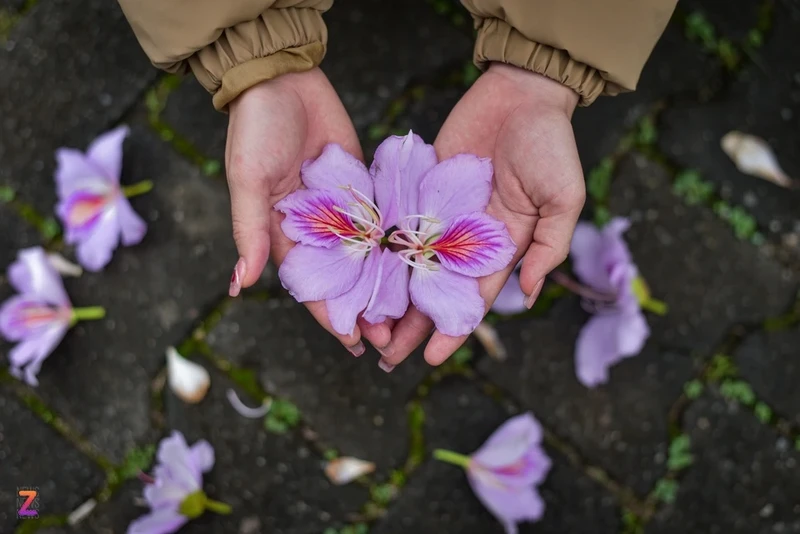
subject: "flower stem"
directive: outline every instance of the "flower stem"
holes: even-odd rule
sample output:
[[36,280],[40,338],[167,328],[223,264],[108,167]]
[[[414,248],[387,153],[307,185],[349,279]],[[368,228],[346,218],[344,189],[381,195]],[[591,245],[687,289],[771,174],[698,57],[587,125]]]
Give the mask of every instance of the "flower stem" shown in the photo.
[[153,186],[153,182],[149,180],[145,180],[131,185],[122,187],[122,192],[125,197],[129,198],[143,194],[144,194],[152,190]]
[[93,307],[73,308],[72,313],[72,318],[73,322],[88,320],[96,320],[105,317],[105,308],[98,306]]
[[552,271],[549,275],[554,282],[562,286],[568,290],[578,295],[593,301],[608,302],[613,302],[617,299],[617,295],[609,294],[596,291],[589,287],[582,285],[563,272],[557,271]]
[[668,310],[668,305],[664,302],[657,299],[650,298],[640,302],[640,306],[644,309],[653,313],[657,315],[661,316],[665,316]]
[[232,507],[225,503],[218,501],[208,499],[205,504],[206,508],[207,509],[221,515],[229,515],[232,511]]
[[447,463],[460,466],[467,469],[471,461],[470,457],[462,454],[447,450],[441,449],[436,449],[433,453],[433,457],[438,460]]

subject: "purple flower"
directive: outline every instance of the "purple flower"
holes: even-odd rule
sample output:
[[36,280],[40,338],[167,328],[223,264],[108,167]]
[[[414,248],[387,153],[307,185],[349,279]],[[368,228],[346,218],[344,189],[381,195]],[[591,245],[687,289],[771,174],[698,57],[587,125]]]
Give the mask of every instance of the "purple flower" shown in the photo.
[[86,308],[73,308],[58,274],[49,262],[43,249],[37,247],[23,250],[18,253],[18,260],[8,268],[9,283],[20,293],[6,300],[0,308],[0,334],[9,341],[18,343],[9,353],[10,371],[13,376],[24,380],[31,386],[38,385],[37,375],[43,362],[61,341],[67,331],[76,321],[100,318],[104,316],[104,310],[98,307]]
[[543,516],[545,506],[536,488],[545,480],[552,463],[541,445],[542,433],[540,425],[531,414],[527,413],[510,419],[497,429],[484,445],[469,457],[464,455],[441,449],[434,451],[434,458],[466,468],[469,482],[476,495],[487,508],[504,526],[507,534],[517,534],[517,523],[525,521],[537,521]]
[[408,270],[397,254],[381,247],[386,232],[400,216],[405,216],[416,197],[406,192],[407,186],[413,190],[424,172],[436,164],[435,151],[410,132],[406,137],[390,137],[378,148],[371,171],[338,145],[327,145],[317,160],[305,162],[301,169],[301,178],[307,189],[294,192],[276,204],[275,208],[287,215],[282,224],[283,232],[297,244],[287,255],[279,271],[282,284],[300,302],[325,300],[333,329],[342,334],[352,334],[358,316],[362,311],[364,319],[373,324],[381,322],[387,317],[400,318],[408,307]]
[[637,275],[637,269],[622,235],[629,228],[629,221],[624,218],[613,218],[601,231],[589,223],[580,222],[577,226],[571,244],[571,255],[574,272],[582,282],[595,291],[613,296],[613,303],[597,303],[593,316],[582,329],[577,340],[575,356],[577,376],[581,383],[589,388],[608,381],[608,369],[620,360],[639,353],[650,333],[645,317],[641,310],[640,302],[656,303],[641,291],[644,287]]
[[[521,288],[519,275],[514,271],[510,276],[493,303],[490,309],[494,312],[503,315],[512,315],[529,310],[524,304],[526,296]],[[521,261],[516,268],[519,269],[521,265]]]
[[91,143],[86,153],[74,149],[62,148],[56,151],[57,166],[55,177],[60,201],[55,211],[65,227],[65,239],[68,244],[77,244],[77,259],[89,271],[98,271],[108,263],[120,240],[124,246],[135,245],[142,240],[146,232],[146,224],[133,210],[127,198],[147,191],[153,186],[149,181],[124,188],[119,186],[122,163],[122,144],[129,131],[126,126],[121,126],[100,136]]
[[129,525],[127,534],[165,534],[175,532],[191,519],[198,517],[208,510],[227,515],[231,510],[229,505],[208,499],[202,488],[202,474],[208,472],[214,465],[214,450],[208,442],[201,440],[189,448],[183,435],[175,430],[171,436],[162,440],[157,453],[157,464],[151,477],[144,477],[148,483],[144,490],[144,497],[151,509],[150,513],[139,518]]

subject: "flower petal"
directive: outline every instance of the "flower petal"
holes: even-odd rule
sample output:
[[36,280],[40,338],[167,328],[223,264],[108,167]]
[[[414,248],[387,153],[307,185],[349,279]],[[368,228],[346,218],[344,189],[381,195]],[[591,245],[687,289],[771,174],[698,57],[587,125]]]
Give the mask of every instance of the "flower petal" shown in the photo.
[[8,357],[12,374],[19,377],[19,370],[24,367],[24,379],[27,384],[34,387],[38,385],[37,376],[43,362],[52,352],[62,340],[68,329],[68,325],[55,325],[35,337],[22,341],[9,351]]
[[433,320],[438,331],[449,336],[467,335],[479,324],[485,312],[485,303],[479,292],[478,283],[476,279],[441,268],[435,271],[416,269],[412,272],[409,288],[411,300],[419,310]]
[[109,183],[104,171],[91,161],[85,154],[78,150],[66,148],[56,150],[57,165],[55,175],[58,195],[60,199],[65,199],[76,191],[83,190],[91,190],[95,188],[108,187]]
[[507,232],[505,224],[484,213],[473,213],[459,216],[441,225],[442,229],[434,232],[442,234],[429,245],[435,252],[441,263],[446,269],[472,277],[485,276],[501,270],[508,266],[516,251],[516,246]]
[[109,263],[113,254],[119,243],[121,230],[119,218],[116,209],[107,209],[97,222],[89,235],[78,243],[76,254],[79,263],[86,269],[93,272],[99,271]]
[[298,302],[326,300],[336,298],[352,288],[360,276],[365,257],[365,253],[355,251],[352,247],[341,245],[329,249],[299,244],[290,250],[279,269],[279,277],[283,285]]
[[70,318],[69,310],[61,308],[55,308],[51,305],[25,295],[17,295],[8,299],[0,308],[0,334],[8,340],[13,342],[28,337],[38,337],[46,330],[56,325],[68,326]]
[[580,382],[587,387],[593,387],[608,381],[608,369],[624,358],[637,355],[649,335],[649,329],[643,315],[638,313],[607,312],[593,316],[582,329],[577,339],[575,357],[576,373]]
[[101,135],[90,144],[87,151],[87,157],[98,167],[103,170],[106,177],[113,183],[119,183],[122,168],[123,146],[124,140],[129,133],[129,128],[123,125]]
[[613,292],[617,289],[609,282],[610,268],[619,264],[632,262],[629,250],[621,235],[630,226],[626,218],[614,218],[600,231],[592,223],[579,222],[573,235],[570,248],[573,270],[583,283],[599,291]]
[[147,230],[147,226],[144,220],[134,211],[127,198],[120,196],[116,203],[115,207],[121,232],[121,241],[124,246],[132,246],[140,243],[146,234]]
[[173,482],[188,494],[201,488],[202,482],[201,469],[194,464],[191,460],[190,451],[183,435],[177,431],[173,431],[170,437],[163,439],[160,443],[157,455],[158,461],[169,471],[169,480]]
[[541,443],[542,437],[541,427],[537,420],[528,412],[511,418],[495,430],[488,440],[472,455],[473,459],[486,468],[498,468],[515,463],[532,447]]
[[382,323],[387,317],[400,318],[405,314],[409,304],[409,290],[408,292],[410,274],[408,264],[402,261],[398,255],[388,249],[383,249],[381,260],[382,264],[380,279],[371,297],[363,316],[366,321],[372,324]]
[[332,189],[309,189],[307,190],[298,190],[288,195],[275,205],[275,209],[287,215],[281,223],[281,228],[286,236],[293,241],[312,246],[329,248],[341,244],[340,236],[351,237],[357,236],[360,232],[355,228],[351,219],[344,213],[354,208],[347,206],[353,200],[351,195],[344,191]]
[[491,306],[491,310],[502,315],[511,315],[528,310],[524,304],[524,300],[526,296],[521,289],[519,276],[513,272]]
[[215,453],[213,447],[205,440],[199,440],[190,447],[190,458],[195,467],[204,473],[209,471],[213,466],[215,462]]
[[425,173],[436,165],[438,160],[433,146],[426,143],[417,135],[410,132],[405,136],[391,136],[381,143],[376,150],[370,172],[374,181],[376,203],[382,212],[385,229],[393,227],[405,216],[419,213],[418,209],[419,185]]
[[343,335],[352,335],[358,315],[365,309],[376,287],[380,283],[381,273],[381,253],[379,249],[373,249],[368,254],[364,262],[360,276],[351,289],[337,297],[326,301],[326,305],[331,325],[336,332]]
[[9,280],[14,288],[22,294],[50,304],[66,307],[71,307],[70,301],[64,288],[61,278],[49,262],[46,254],[41,247],[34,247],[18,251],[18,260],[10,266],[8,272]]
[[486,483],[479,478],[468,473],[469,482],[475,494],[488,510],[504,525],[507,534],[517,534],[516,523],[526,521],[537,521],[543,516],[545,507],[544,501],[534,488],[517,488],[509,489]]
[[367,197],[372,199],[374,193],[372,180],[367,169],[363,163],[352,155],[348,153],[338,144],[328,144],[317,159],[304,162],[301,168],[301,178],[305,186],[310,189],[323,189],[334,190],[346,188],[351,186]]
[[438,164],[427,173],[421,182],[418,210],[420,214],[443,221],[456,216],[485,210],[491,194],[491,183],[493,168],[490,159],[466,154],[459,154]]
[[70,231],[80,231],[92,228],[105,210],[108,201],[106,195],[102,192],[94,192],[85,189],[76,191],[57,205],[56,213],[66,228]]
[[142,516],[131,523],[128,528],[127,534],[170,534],[178,531],[189,519],[178,512],[177,508],[161,508],[152,511],[148,514]]

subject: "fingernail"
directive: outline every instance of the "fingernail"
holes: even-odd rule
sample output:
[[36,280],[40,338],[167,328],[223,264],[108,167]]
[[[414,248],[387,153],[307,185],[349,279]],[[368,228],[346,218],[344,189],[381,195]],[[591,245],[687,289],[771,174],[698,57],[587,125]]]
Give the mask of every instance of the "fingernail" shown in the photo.
[[237,262],[234,269],[231,279],[229,289],[229,297],[235,297],[239,295],[241,288],[242,281],[245,275],[246,271],[246,267],[244,259],[240,258]]
[[362,341],[357,342],[354,346],[346,347],[348,351],[356,357],[360,357],[365,351],[365,346]]
[[390,373],[395,367],[396,366],[391,364],[383,358],[382,357],[379,361],[378,365],[380,369],[387,373]]
[[545,279],[541,279],[534,287],[534,288],[530,295],[526,296],[524,300],[524,304],[526,308],[531,309],[539,295],[543,286],[544,280]]
[[393,348],[391,344],[381,348],[376,348],[376,349],[381,355],[386,356],[391,356],[395,353],[395,349]]

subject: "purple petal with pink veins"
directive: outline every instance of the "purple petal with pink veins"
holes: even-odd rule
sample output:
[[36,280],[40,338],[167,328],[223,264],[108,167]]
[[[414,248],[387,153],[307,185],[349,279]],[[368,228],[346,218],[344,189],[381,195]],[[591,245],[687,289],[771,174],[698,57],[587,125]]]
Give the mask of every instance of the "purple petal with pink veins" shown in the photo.
[[61,200],[65,199],[77,191],[107,188],[112,184],[105,175],[105,171],[89,159],[79,150],[63,148],[56,151],[57,165],[55,175],[58,196]]
[[544,501],[534,488],[515,488],[509,489],[489,484],[477,477],[468,473],[469,482],[475,494],[484,505],[503,525],[507,534],[518,534],[516,523],[527,521],[537,521],[543,516],[545,507]]
[[18,252],[18,259],[8,269],[9,280],[14,288],[23,295],[39,301],[61,307],[72,307],[60,277],[50,263],[42,247],[32,247]]
[[98,194],[83,190],[77,191],[72,194],[57,206],[57,213],[67,230],[75,232],[79,234],[84,231],[94,226],[108,205],[108,197],[103,194]]
[[516,248],[506,229],[505,224],[484,213],[473,213],[459,216],[438,226],[443,229],[441,235],[428,245],[435,252],[444,268],[462,274],[473,277],[485,276],[504,269],[512,261]]
[[490,159],[464,154],[460,154],[439,163],[428,172],[421,181],[418,209],[418,213],[441,221],[461,215],[485,211],[491,194],[491,184],[493,169]]
[[299,244],[290,250],[279,269],[279,277],[284,287],[300,302],[327,300],[338,297],[351,289],[361,274],[366,254],[356,251],[352,247],[341,245],[328,249]]
[[127,198],[120,195],[115,204],[115,210],[119,221],[119,225],[121,233],[121,241],[124,246],[130,246],[135,245],[141,242],[147,232],[147,226],[144,220],[134,211]]
[[124,140],[129,133],[129,128],[123,125],[101,135],[90,144],[87,150],[87,158],[95,164],[100,169],[104,172],[104,176],[112,183],[119,183],[122,168],[123,148]]
[[382,323],[386,318],[401,318],[405,313],[409,304],[409,295],[408,290],[410,274],[408,264],[402,261],[398,255],[388,249],[383,249],[381,258],[382,264],[380,281],[376,285],[367,307],[363,315],[364,320],[372,324]]
[[120,221],[115,209],[109,209],[104,212],[94,225],[90,233],[77,243],[76,255],[79,262],[84,268],[92,272],[98,272],[109,263],[113,254],[119,243],[121,230]]
[[363,163],[352,155],[348,153],[338,144],[330,144],[325,146],[321,154],[317,159],[304,162],[301,168],[301,180],[308,189],[318,189],[337,190],[351,186],[372,200],[374,192],[372,179],[367,169]]
[[361,275],[350,290],[335,298],[326,301],[328,316],[334,331],[342,335],[352,335],[358,315],[365,309],[376,287],[380,284],[382,267],[380,249],[372,249],[363,263]]
[[[418,135],[410,133],[405,136],[391,136],[381,143],[376,150],[370,172],[374,180],[376,203],[383,213],[384,229],[391,228],[408,215],[418,214],[418,200],[420,183],[425,173],[435,166],[438,160],[433,146],[425,143]],[[417,220],[412,220],[410,229],[416,229]]]
[[57,308],[50,305],[23,295],[16,295],[5,301],[0,309],[0,334],[9,341],[18,341],[24,338],[33,337],[54,326],[68,326],[72,315],[67,308]]
[[489,468],[497,468],[514,463],[521,458],[532,447],[542,443],[542,429],[537,420],[528,412],[511,418],[495,430],[490,438],[471,456],[482,465]]
[[361,233],[354,225],[352,221],[344,212],[355,209],[347,204],[354,201],[352,195],[342,190],[307,189],[309,190],[298,190],[288,195],[275,205],[275,209],[287,215],[281,223],[281,228],[286,236],[293,241],[312,246],[329,248],[341,245],[342,241],[339,236],[352,238],[357,236]]
[[428,316],[435,324],[438,331],[449,336],[460,336],[470,334],[480,322],[485,312],[485,303],[480,294],[477,280],[442,268],[432,271],[416,268],[412,273],[409,285],[410,298],[419,311]]

